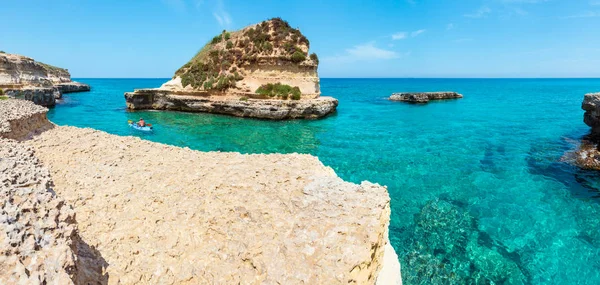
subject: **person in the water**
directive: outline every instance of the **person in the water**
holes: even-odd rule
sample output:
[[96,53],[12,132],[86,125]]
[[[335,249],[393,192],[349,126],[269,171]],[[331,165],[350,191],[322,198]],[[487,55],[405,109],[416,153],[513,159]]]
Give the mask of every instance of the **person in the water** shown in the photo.
[[140,119],[137,124],[137,125],[141,127],[145,127],[146,125],[146,124],[143,118],[140,118]]

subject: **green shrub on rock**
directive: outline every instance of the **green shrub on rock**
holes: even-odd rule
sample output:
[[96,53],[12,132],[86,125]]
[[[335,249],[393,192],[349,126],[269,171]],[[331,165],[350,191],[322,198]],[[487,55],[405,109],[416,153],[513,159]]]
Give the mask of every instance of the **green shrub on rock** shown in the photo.
[[211,44],[216,44],[221,42],[223,38],[222,34],[221,34],[217,36],[216,36],[212,39]]
[[293,53],[291,57],[292,62],[297,63],[304,61],[306,58],[306,57],[302,52],[298,51],[297,51]]
[[271,84],[273,83],[269,83],[261,86],[257,89],[255,93],[266,96],[272,97],[276,97],[284,99],[288,99],[290,96],[292,100],[299,100],[301,96],[301,92],[299,87],[292,87],[292,86],[279,83]]
[[315,53],[311,53],[313,54],[310,54],[311,61],[312,60],[316,63],[314,64],[319,64],[319,60],[317,54]]
[[293,100],[300,100],[301,96],[301,92],[299,88],[300,87],[294,87],[292,90],[291,95],[292,93],[291,98]]

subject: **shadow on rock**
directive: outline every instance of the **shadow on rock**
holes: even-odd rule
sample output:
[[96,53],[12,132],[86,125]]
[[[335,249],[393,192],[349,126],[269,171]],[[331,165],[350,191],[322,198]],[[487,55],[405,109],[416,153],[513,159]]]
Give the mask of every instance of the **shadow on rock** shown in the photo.
[[101,284],[103,285],[108,284],[109,275],[106,271],[108,264],[99,251],[85,242],[77,234],[73,239],[74,251],[77,257],[76,266],[76,271],[73,277],[73,282],[76,284]]

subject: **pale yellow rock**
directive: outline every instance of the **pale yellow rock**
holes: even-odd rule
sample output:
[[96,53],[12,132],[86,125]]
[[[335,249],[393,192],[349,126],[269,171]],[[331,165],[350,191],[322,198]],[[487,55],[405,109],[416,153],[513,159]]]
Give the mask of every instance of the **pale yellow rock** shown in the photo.
[[99,251],[107,262],[108,284],[374,284],[382,267],[389,223],[389,197],[385,187],[365,182],[360,185],[344,182],[314,156],[300,154],[244,155],[237,153],[201,152],[154,143],[131,137],[120,137],[93,130],[68,127],[57,127],[42,134],[28,143],[35,148],[38,156],[50,169],[57,193],[75,208],[81,237]]

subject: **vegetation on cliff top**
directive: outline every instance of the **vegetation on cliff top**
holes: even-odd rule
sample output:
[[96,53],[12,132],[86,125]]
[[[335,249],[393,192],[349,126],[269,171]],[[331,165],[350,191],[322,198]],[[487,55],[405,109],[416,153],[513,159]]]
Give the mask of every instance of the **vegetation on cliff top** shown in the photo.
[[190,85],[195,89],[224,91],[236,86],[236,82],[243,79],[243,68],[252,65],[260,65],[262,61],[275,60],[279,63],[295,65],[303,64],[307,66],[315,66],[319,63],[316,54],[308,55],[309,45],[308,39],[297,29],[292,28],[289,23],[279,18],[274,18],[243,29],[239,31],[230,32],[224,31],[215,37],[186,64],[176,71],[175,76],[180,76],[184,87]]
[[264,95],[271,97],[277,97],[286,100],[290,98],[293,100],[299,100],[301,97],[301,90],[297,87],[292,87],[292,86],[279,83],[272,84],[268,83],[261,86],[255,91],[257,94]]
[[37,61],[35,62],[39,64],[48,72],[53,73],[64,73],[62,74],[68,73],[68,70],[63,68],[61,68],[47,64]]

